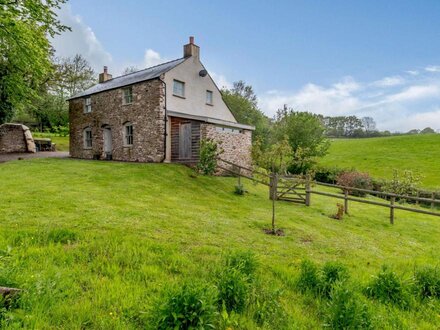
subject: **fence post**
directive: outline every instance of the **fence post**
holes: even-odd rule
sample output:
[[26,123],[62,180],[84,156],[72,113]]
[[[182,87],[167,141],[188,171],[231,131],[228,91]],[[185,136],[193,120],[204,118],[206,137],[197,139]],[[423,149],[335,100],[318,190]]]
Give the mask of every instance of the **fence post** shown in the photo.
[[344,189],[344,210],[345,214],[348,214],[348,190],[346,189]]
[[395,198],[394,196],[390,198],[390,224],[394,224],[394,210],[395,212],[394,206],[395,202]]
[[433,202],[431,202],[431,209],[434,209],[435,208],[435,204],[434,201],[436,196],[434,191],[433,193],[432,191],[432,195],[431,195]]
[[[417,190],[416,197],[419,198],[420,196],[420,192],[421,191]],[[419,200],[416,200],[416,206],[419,206]]]
[[240,188],[241,184],[241,169],[239,166],[238,171],[238,185]]
[[311,191],[310,186],[311,188],[310,179],[311,181],[310,175],[307,175],[306,180],[305,186],[306,198],[305,204],[306,206],[310,206],[311,204]]

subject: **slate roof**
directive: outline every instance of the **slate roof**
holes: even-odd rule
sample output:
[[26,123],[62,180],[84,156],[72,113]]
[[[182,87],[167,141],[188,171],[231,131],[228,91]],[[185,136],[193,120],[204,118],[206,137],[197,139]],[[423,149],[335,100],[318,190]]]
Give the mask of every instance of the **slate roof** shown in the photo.
[[86,96],[113,89],[118,88],[140,82],[150,80],[156,78],[177,66],[186,60],[186,58],[181,58],[168,62],[164,63],[142,70],[136,72],[113,78],[109,80],[102,83],[97,84],[82,92],[77,94],[70,98],[70,100],[73,99]]

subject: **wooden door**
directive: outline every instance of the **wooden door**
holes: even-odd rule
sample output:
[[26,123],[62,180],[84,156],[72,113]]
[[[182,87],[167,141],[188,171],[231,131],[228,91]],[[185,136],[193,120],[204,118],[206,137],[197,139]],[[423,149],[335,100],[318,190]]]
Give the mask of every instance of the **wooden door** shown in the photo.
[[104,140],[104,153],[107,155],[111,155],[112,153],[112,135],[111,130],[110,128],[106,128],[103,130]]
[[181,123],[179,129],[179,158],[182,159],[191,159],[191,123]]

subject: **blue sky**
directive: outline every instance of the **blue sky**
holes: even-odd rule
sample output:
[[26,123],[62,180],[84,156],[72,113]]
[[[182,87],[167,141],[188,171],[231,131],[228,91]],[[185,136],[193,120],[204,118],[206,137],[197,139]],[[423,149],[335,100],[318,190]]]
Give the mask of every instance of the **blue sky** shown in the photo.
[[53,42],[59,56],[70,56],[81,52],[99,72],[103,65],[108,65],[111,73],[118,74],[126,67],[132,65],[142,68],[182,56],[182,45],[187,42],[188,36],[193,35],[201,49],[202,61],[220,86],[242,79],[253,86],[259,97],[260,106],[270,117],[284,104],[299,110],[305,110],[328,115],[369,115],[376,119],[379,128],[402,131],[429,126],[440,130],[440,1],[214,1],[134,1],[72,0],[59,11],[64,23],[73,27],[73,31],[56,38]]

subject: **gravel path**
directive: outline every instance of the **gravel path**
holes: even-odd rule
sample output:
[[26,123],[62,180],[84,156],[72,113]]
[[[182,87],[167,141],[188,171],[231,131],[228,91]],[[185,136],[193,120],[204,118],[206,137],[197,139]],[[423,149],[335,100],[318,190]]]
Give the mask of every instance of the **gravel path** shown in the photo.
[[22,159],[43,158],[68,158],[69,156],[69,152],[38,152],[34,153],[16,153],[0,154],[0,163],[15,160]]

